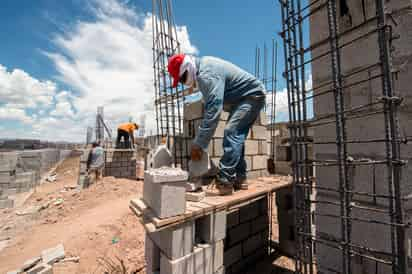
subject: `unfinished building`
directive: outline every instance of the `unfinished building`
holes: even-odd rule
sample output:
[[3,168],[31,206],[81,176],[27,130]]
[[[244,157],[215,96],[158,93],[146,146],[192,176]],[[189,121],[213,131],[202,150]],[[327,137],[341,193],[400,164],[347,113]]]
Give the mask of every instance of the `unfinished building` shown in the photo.
[[[410,1],[374,1],[334,0],[319,1],[281,0],[280,4],[282,15],[282,36],[284,44],[285,76],[289,106],[289,122],[279,129],[279,138],[274,138],[275,125],[257,124],[262,134],[252,132],[246,146],[251,152],[248,167],[253,177],[268,176],[268,157],[283,163],[283,169],[292,175],[292,186],[275,176],[262,178],[252,184],[254,190],[223,200],[207,198],[202,202],[185,202],[185,176],[175,179],[170,175],[156,181],[153,169],[145,175],[145,194],[142,200],[133,200],[131,206],[142,219],[146,229],[146,256],[149,273],[242,273],[256,261],[272,253],[272,222],[275,217],[279,220],[280,251],[294,258],[294,273],[355,273],[408,273],[411,263],[410,201],[411,187],[407,182],[412,169],[407,161],[410,156],[409,97],[407,81],[411,78],[412,5]],[[166,73],[167,58],[180,50],[174,25],[170,1],[153,0],[153,54],[158,136],[172,139],[168,144],[173,153],[174,166],[186,169],[190,144],[202,115],[200,101],[184,105],[184,98],[188,91],[181,87],[173,89]],[[219,129],[223,130],[223,124],[217,131],[208,150],[214,161],[221,155]],[[178,208],[168,201],[171,189],[180,194],[182,202]],[[163,196],[152,197],[153,193],[147,189],[152,184]],[[276,194],[277,209],[272,209],[274,191]],[[207,237],[201,232],[207,228],[214,232]],[[289,133],[281,136],[284,130],[287,126]],[[311,77],[312,85],[306,83]],[[216,222],[212,229],[210,222]],[[271,92],[275,90],[272,82]]]
[[[411,41],[412,17],[410,1],[312,1],[308,3],[293,0],[281,1],[283,26],[284,54],[286,62],[285,73],[288,91],[294,184],[297,246],[296,263],[296,273],[407,273],[410,266],[410,240],[408,196],[412,190],[408,181],[412,166],[406,161],[410,156],[409,138],[410,134],[410,89],[407,83],[411,76]],[[314,129],[314,160],[308,159],[307,140],[307,129]],[[313,88],[309,88],[304,84],[311,72],[313,80]],[[313,101],[314,119],[310,120],[308,106]],[[309,26],[310,39],[304,34]],[[309,174],[314,169],[315,177]]]

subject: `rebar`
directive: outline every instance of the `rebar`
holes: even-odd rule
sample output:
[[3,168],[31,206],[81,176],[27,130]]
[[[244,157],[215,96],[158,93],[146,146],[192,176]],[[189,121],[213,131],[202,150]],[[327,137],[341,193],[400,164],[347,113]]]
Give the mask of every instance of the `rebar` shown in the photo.
[[175,88],[172,87],[172,80],[167,71],[168,59],[173,55],[181,52],[180,45],[177,35],[177,30],[174,21],[172,6],[170,0],[152,0],[152,15],[153,37],[153,60],[154,80],[155,100],[156,122],[158,142],[159,143],[166,139],[166,143],[168,147],[172,152],[175,166],[186,167],[188,159],[183,152],[185,147],[187,147],[186,141],[183,136],[183,114],[184,92],[182,84]]
[[[376,273],[387,273],[381,267],[390,266],[393,274],[407,274],[407,261],[405,242],[405,231],[408,226],[405,222],[401,181],[402,170],[406,163],[401,157],[401,144],[406,145],[411,137],[401,136],[399,126],[399,105],[402,99],[393,92],[391,50],[392,33],[385,11],[384,0],[375,0],[376,14],[364,18],[354,25],[346,25],[336,0],[316,0],[312,1],[294,0],[279,0],[282,14],[282,30],[280,34],[283,40],[284,62],[284,76],[287,90],[290,140],[292,155],[292,169],[296,244],[295,263],[295,274],[332,273],[356,274],[356,258],[373,262]],[[360,244],[356,233],[368,233],[368,231],[356,231],[352,227],[364,224],[373,231],[381,229],[387,234],[378,237],[390,239],[384,249],[374,247],[373,239]],[[351,64],[355,61],[345,59],[351,49],[364,46],[366,40],[371,47],[368,62],[361,66]],[[381,127],[380,135],[356,136],[356,126]],[[318,226],[325,218],[335,219],[336,231],[322,232],[323,226]],[[365,155],[356,150],[362,146],[375,147],[380,151]],[[314,75],[314,84],[307,86],[309,71]],[[310,155],[310,146],[316,147],[316,155]],[[313,31],[310,38],[306,38],[309,27]],[[326,254],[330,248],[339,253]],[[316,132],[313,138],[308,130]],[[325,207],[333,211],[325,213]],[[369,124],[372,118],[376,125]],[[365,90],[369,91],[367,95],[361,93]],[[361,211],[368,215],[359,216]],[[311,109],[313,103],[313,119]]]

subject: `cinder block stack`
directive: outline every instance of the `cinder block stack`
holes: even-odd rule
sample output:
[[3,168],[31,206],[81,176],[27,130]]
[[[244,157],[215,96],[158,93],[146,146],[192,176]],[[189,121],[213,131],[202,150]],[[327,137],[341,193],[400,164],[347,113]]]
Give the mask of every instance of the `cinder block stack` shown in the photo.
[[136,151],[129,149],[106,149],[105,152],[105,163],[104,176],[112,176],[120,178],[136,179]]
[[[222,211],[213,213],[197,220],[190,220],[172,227],[146,234],[145,243],[146,272],[149,274],[155,273],[166,274],[209,274],[222,273],[223,265],[223,242],[226,232],[226,212]],[[164,167],[164,168],[146,170],[145,173],[143,199],[148,207],[160,218],[167,218],[185,213],[186,205],[185,196],[188,174],[180,169]]]
[[42,176],[62,159],[70,155],[70,153],[65,152],[63,158],[59,149],[40,149],[38,150],[25,150],[13,152],[0,152],[0,208],[9,207],[13,207],[13,201],[7,198],[10,195],[14,195],[22,192],[26,192],[38,185]]
[[91,182],[87,172],[87,162],[90,151],[90,149],[85,149],[87,150],[83,150],[81,155],[80,156],[79,171],[78,184],[79,188],[83,189],[88,187],[92,182]]
[[224,247],[224,265],[226,269],[226,274],[240,274],[247,267],[249,267],[267,254],[269,225],[268,206],[267,198],[265,197],[236,209],[227,213],[227,234]]
[[[267,175],[267,162],[268,154],[266,120],[265,114],[263,111],[250,131],[245,144],[245,152],[247,165],[248,175],[250,178],[254,178]],[[188,149],[183,148],[183,152],[188,158],[190,149],[191,142],[197,133],[203,117],[203,101],[195,101],[184,105],[184,135],[188,140]],[[223,140],[226,123],[229,119],[229,115],[226,111],[221,114],[220,120],[216,129],[215,134],[210,143],[208,149],[209,154],[214,165],[218,166],[220,159],[224,152],[223,149]]]

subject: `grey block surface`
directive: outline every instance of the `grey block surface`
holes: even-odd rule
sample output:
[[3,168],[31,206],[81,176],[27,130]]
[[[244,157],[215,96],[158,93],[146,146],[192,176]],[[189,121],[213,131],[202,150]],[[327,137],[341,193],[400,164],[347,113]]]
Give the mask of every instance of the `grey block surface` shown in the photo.
[[65,253],[64,246],[61,244],[60,244],[55,247],[48,249],[42,251],[42,262],[46,264],[52,264],[64,258],[65,257]]
[[200,245],[195,248],[193,252],[185,256],[175,260],[171,260],[162,254],[161,255],[161,259],[160,274],[206,274],[213,273],[217,271],[222,267],[223,263],[223,240],[213,245],[206,244],[204,245]]
[[205,197],[205,192],[203,191],[198,191],[196,192],[186,192],[186,199],[187,201],[198,202],[204,199]]
[[224,252],[224,265],[226,268],[232,265],[238,261],[242,258],[242,248],[241,244],[239,244],[237,245],[232,247]]
[[8,208],[12,208],[14,205],[14,201],[10,199],[6,198],[7,199],[0,199],[0,209]]
[[158,169],[153,169],[146,171],[145,170],[143,192],[143,199],[146,203],[155,213],[160,218],[166,218],[178,215],[184,213],[186,208],[186,199],[185,195],[186,191],[186,181],[188,177],[187,172],[176,168],[160,168]]
[[203,217],[196,220],[196,229],[197,235],[203,242],[210,243],[214,243],[218,241],[223,240],[226,236],[226,226],[227,222],[226,211],[224,210],[222,211],[216,212]]
[[191,253],[193,250],[195,242],[195,233],[194,222],[190,221],[158,232],[150,233],[148,236],[160,249],[163,254],[169,258],[173,260],[184,256]]
[[39,263],[42,259],[40,256],[38,257],[36,257],[28,260],[24,262],[22,269],[24,271],[26,271],[34,266]]
[[160,271],[160,248],[156,246],[156,245],[146,233],[145,238],[145,250],[146,270],[147,274],[152,274],[156,272]]
[[39,273],[46,274],[51,274],[53,273],[52,268],[49,264],[45,263],[41,263],[43,264],[39,264],[34,267],[26,272],[28,274],[41,274]]

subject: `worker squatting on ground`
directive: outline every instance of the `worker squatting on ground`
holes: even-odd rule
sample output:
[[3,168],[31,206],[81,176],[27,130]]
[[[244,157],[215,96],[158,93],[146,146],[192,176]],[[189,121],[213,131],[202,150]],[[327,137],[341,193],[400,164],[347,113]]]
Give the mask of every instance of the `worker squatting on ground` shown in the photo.
[[118,126],[117,135],[116,147],[121,149],[121,139],[123,136],[124,140],[124,148],[129,148],[133,147],[134,141],[134,137],[133,132],[139,128],[139,126],[135,123],[125,123]]
[[244,144],[250,129],[265,105],[265,89],[262,83],[249,73],[230,63],[221,59],[213,57],[207,57],[197,58],[189,55],[179,54],[171,57],[168,64],[168,70],[173,79],[173,87],[177,86],[179,82],[189,87],[197,86],[203,95],[204,107],[204,114],[198,133],[193,142],[191,149],[191,157],[192,161],[200,160],[203,152],[207,150],[210,141],[215,132],[222,110],[229,111],[229,118],[224,131],[223,149],[224,153],[219,163],[219,170],[215,180],[215,194],[225,195],[233,193],[233,189],[247,189],[246,176],[246,162],[244,156]]
[[92,173],[95,177],[96,181],[98,181],[102,176],[105,161],[104,160],[104,150],[100,145],[98,142],[92,144],[92,149],[88,157],[87,164],[87,173],[94,172]]

